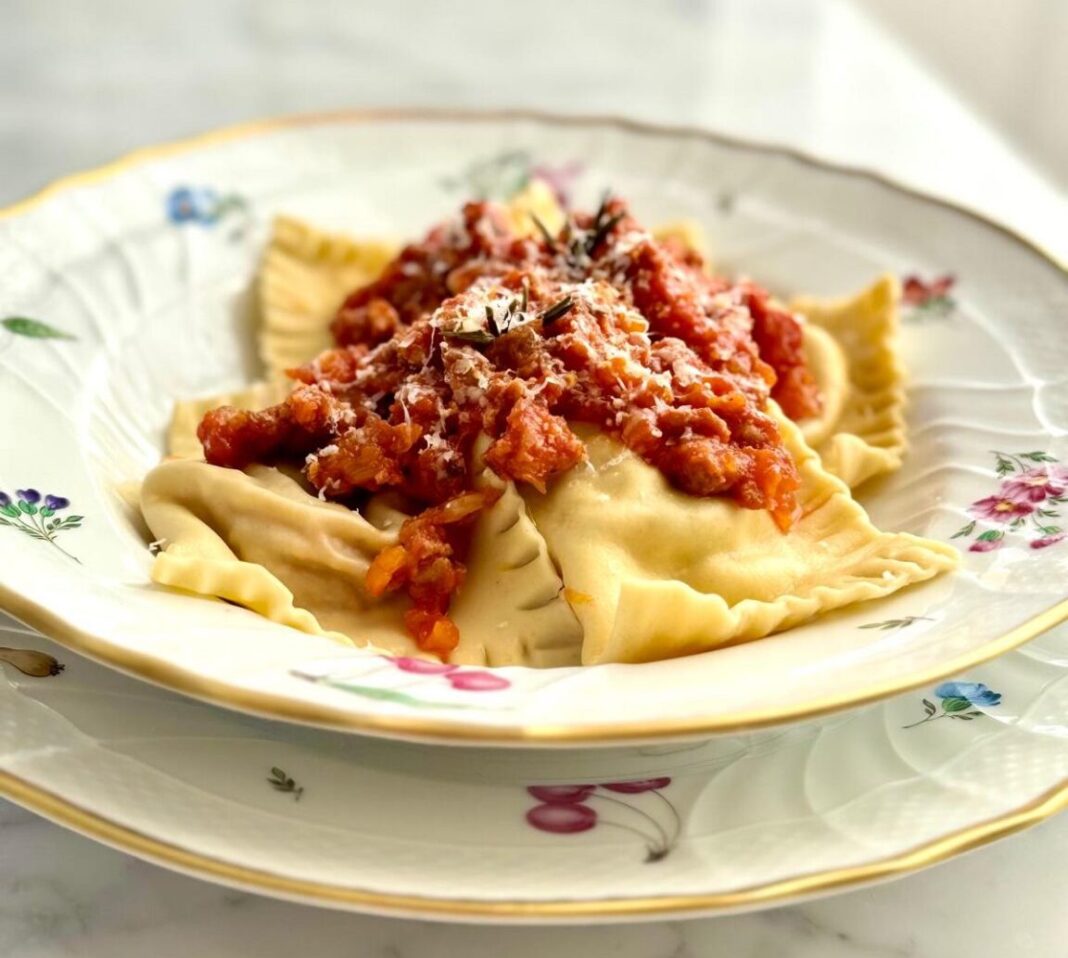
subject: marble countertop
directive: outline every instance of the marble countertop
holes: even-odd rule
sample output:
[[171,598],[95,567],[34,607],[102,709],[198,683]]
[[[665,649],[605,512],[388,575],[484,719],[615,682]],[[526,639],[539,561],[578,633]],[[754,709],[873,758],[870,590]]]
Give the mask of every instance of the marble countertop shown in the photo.
[[[5,79],[0,92],[0,204],[15,200],[61,174],[101,163],[132,147],[262,115],[343,107],[412,105],[511,106],[622,114],[709,127],[757,139],[783,142],[843,162],[872,168],[986,212],[1068,259],[1068,199],[862,11],[844,0],[672,0],[668,3],[541,1],[537,20],[518,26],[500,3],[437,4],[410,0],[356,7],[277,0],[194,1],[166,6],[127,0],[4,0],[0,47]],[[240,893],[171,873],[90,842],[0,800],[0,956],[166,956],[290,958],[293,954],[379,956],[570,956],[788,958],[966,955],[1064,958],[1068,929],[1063,887],[1068,874],[1068,816],[904,880],[797,906],[733,917],[627,926],[506,929],[440,925],[342,914]],[[463,38],[461,54],[437,42],[445,35]]]

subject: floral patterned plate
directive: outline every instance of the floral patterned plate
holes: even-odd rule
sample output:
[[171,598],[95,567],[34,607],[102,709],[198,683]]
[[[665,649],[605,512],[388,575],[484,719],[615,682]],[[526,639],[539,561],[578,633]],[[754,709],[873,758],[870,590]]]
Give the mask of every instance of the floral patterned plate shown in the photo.
[[961,676],[839,716],[698,743],[596,750],[453,749],[382,741],[269,722],[210,707],[130,679],[73,655],[38,635],[7,627],[0,615],[0,794],[119,848],[198,876],[261,892],[344,908],[460,920],[559,921],[650,917],[758,907],[906,873],[1039,820],[1068,804],[1068,628],[1058,630]]
[[[454,742],[562,744],[655,741],[770,725],[867,702],[959,672],[1029,639],[1068,616],[1068,442],[1068,339],[1068,276],[1027,243],[976,217],[886,183],[779,150],[629,123],[513,115],[344,115],[256,125],[145,153],[58,185],[0,217],[0,408],[7,410],[0,445],[0,605],[73,648],[158,683],[250,712],[397,737]],[[964,558],[960,572],[758,642],[675,661],[554,671],[451,669],[389,658],[285,629],[240,608],[159,589],[149,582],[150,549],[115,491],[156,463],[173,400],[237,387],[258,374],[251,347],[252,280],[270,217],[284,211],[324,225],[369,233],[412,234],[472,193],[507,196],[537,171],[586,205],[608,184],[630,197],[646,222],[696,216],[714,239],[716,259],[725,270],[754,274],[780,292],[847,293],[889,269],[905,279],[904,357],[911,375],[911,452],[901,473],[863,493],[877,524],[955,542]]]

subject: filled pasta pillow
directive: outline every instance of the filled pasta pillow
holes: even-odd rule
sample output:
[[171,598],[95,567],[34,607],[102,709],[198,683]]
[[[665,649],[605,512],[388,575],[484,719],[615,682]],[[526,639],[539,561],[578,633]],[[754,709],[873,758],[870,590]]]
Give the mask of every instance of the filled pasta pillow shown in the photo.
[[758,638],[851,603],[884,596],[956,566],[957,551],[949,546],[903,533],[886,533],[875,528],[843,482],[826,470],[802,437],[799,428],[780,415],[780,426],[801,473],[800,516],[786,534],[780,531],[767,511],[743,509],[725,498],[693,498],[674,489],[661,474],[607,435],[586,432],[589,468],[578,467],[557,480],[546,495],[524,491],[530,511],[560,572],[584,632],[582,663],[641,662],[697,652]]

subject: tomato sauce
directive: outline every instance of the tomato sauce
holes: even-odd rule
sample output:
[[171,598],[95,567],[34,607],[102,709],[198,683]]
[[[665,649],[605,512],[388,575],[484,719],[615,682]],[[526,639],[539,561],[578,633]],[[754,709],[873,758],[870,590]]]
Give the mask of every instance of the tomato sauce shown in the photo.
[[768,510],[781,529],[788,529],[796,510],[797,470],[766,407],[772,397],[795,419],[818,412],[819,394],[803,359],[801,326],[791,314],[773,306],[762,288],[709,276],[699,256],[659,243],[632,217],[621,199],[607,199],[594,214],[574,214],[557,235],[516,236],[499,206],[469,202],[457,220],[434,227],[423,241],[407,246],[378,280],[350,293],[330,326],[337,346],[289,373],[297,384],[285,402],[257,413],[223,407],[208,413],[198,429],[208,463],[237,468],[261,461],[302,458],[307,481],[323,496],[358,506],[361,496],[389,489],[406,499],[413,514],[400,530],[399,541],[373,559],[365,584],[373,596],[401,590],[412,599],[405,623],[422,649],[447,657],[459,639],[447,609],[464,576],[463,560],[472,522],[499,494],[475,480],[474,447],[480,434],[489,437],[483,464],[501,477],[545,491],[553,479],[582,461],[586,449],[569,424],[589,423],[614,436],[686,494],[730,497],[745,508]]

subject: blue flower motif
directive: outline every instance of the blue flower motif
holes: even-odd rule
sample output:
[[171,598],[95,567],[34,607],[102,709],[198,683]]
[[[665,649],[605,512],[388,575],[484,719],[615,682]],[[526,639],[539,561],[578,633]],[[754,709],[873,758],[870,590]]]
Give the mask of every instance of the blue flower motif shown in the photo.
[[30,504],[35,504],[40,501],[41,495],[36,489],[30,488],[25,489],[16,490],[17,497],[24,502]]
[[54,511],[59,511],[65,509],[70,505],[70,500],[64,497],[50,494],[45,496],[45,506]]
[[196,189],[184,186],[173,189],[167,199],[167,215],[174,224],[193,222],[208,224],[214,223],[217,218],[219,201],[215,191],[208,189]]
[[996,706],[1000,704],[1002,697],[1001,693],[995,692],[982,683],[950,681],[941,684],[935,690],[935,694],[944,699],[959,699],[976,706]]

